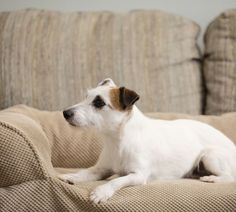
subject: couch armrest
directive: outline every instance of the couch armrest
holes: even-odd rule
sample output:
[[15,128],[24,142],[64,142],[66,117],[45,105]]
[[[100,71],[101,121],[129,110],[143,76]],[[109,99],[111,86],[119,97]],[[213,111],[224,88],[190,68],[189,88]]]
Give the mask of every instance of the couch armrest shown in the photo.
[[4,110],[0,112],[0,187],[4,187],[22,183],[28,181],[39,179],[45,179],[54,176],[54,171],[51,162],[51,158],[50,154],[51,150],[51,146],[44,132],[39,124],[29,117],[23,114],[17,113],[13,111],[9,110]]

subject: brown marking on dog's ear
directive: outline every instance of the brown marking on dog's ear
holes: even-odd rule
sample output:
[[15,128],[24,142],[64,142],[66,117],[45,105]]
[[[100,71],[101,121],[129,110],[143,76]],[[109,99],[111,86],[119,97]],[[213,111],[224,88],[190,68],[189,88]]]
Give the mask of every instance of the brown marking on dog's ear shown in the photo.
[[130,109],[134,103],[138,100],[139,100],[140,97],[139,96],[135,91],[128,89],[124,87],[121,87],[119,88],[120,92],[120,104],[121,104],[123,109],[125,110],[126,109]]
[[120,92],[119,88],[114,88],[110,90],[110,97],[111,103],[113,108],[117,110],[122,110],[122,109],[119,98],[120,98]]
[[131,109],[134,103],[139,99],[139,95],[134,91],[131,90],[124,87],[119,87],[121,88],[117,88],[111,89],[110,94],[111,102],[113,107],[119,110],[127,110]]

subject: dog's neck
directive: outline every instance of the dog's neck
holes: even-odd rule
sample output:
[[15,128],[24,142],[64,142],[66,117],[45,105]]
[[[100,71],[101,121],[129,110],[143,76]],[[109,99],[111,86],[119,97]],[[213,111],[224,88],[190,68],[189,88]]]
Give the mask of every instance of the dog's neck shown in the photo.
[[123,125],[125,127],[127,125],[134,125],[141,124],[143,123],[139,121],[147,119],[146,118],[146,116],[134,105],[131,111],[130,110],[130,114],[129,114],[127,119]]
[[[138,108],[134,105],[131,111],[127,112],[127,115],[117,127],[113,129],[107,128],[106,130],[102,131],[102,133],[104,136],[106,140],[111,140],[115,143],[119,143],[122,138],[123,137],[125,132],[125,128],[130,127],[136,126],[142,124],[146,117],[145,116]],[[110,142],[112,142],[111,141],[107,141]]]

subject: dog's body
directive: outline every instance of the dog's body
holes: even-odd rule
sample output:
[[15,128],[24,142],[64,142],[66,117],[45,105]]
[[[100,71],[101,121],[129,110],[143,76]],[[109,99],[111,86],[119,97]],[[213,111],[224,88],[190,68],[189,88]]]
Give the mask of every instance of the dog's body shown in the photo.
[[97,187],[91,194],[90,199],[96,203],[105,201],[113,195],[115,191],[123,187],[133,185],[144,184],[148,181],[158,179],[164,180],[177,179],[190,176],[195,168],[202,162],[206,170],[213,174],[209,176],[204,176],[200,178],[201,181],[212,182],[224,182],[236,180],[236,148],[232,141],[216,129],[206,124],[197,121],[187,120],[182,120],[168,121],[152,119],[145,116],[138,109],[134,104],[139,98],[135,92],[124,88],[117,88],[111,79],[107,79],[100,83],[98,87],[90,92],[86,100],[63,113],[68,122],[77,126],[89,126],[93,125],[100,129],[104,137],[104,148],[97,162],[93,167],[86,169],[74,174],[69,174],[58,176],[64,180],[73,183],[103,179],[116,173],[121,176],[103,185]]

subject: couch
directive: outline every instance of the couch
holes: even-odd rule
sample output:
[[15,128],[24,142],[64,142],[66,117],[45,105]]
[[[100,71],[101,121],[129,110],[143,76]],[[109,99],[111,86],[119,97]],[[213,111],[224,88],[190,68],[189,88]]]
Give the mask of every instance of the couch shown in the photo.
[[32,9],[17,11],[0,13],[0,106],[1,110],[0,115],[0,211],[7,211],[236,211],[236,183],[224,183],[214,184],[201,182],[195,179],[185,179],[170,181],[154,181],[146,185],[129,187],[119,190],[107,203],[95,204],[89,201],[88,197],[93,188],[105,181],[85,182],[75,185],[70,185],[57,179],[57,174],[77,171],[80,168],[89,167],[95,163],[101,149],[101,139],[98,132],[72,127],[63,118],[61,110],[82,100],[87,88],[94,86],[105,77],[111,77],[119,85],[125,85],[137,91],[141,97],[138,107],[148,115],[154,118],[171,120],[180,118],[193,119],[207,123],[219,129],[236,143],[236,103],[236,79],[235,62],[236,10],[226,11],[213,20],[205,33],[205,48],[202,54],[196,42],[199,34],[199,26],[192,21],[182,17],[160,11],[133,11],[123,14],[117,14],[110,12],[77,12],[65,13]]

